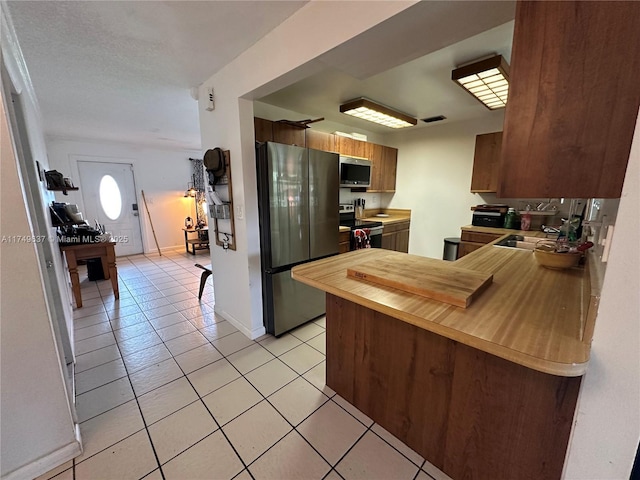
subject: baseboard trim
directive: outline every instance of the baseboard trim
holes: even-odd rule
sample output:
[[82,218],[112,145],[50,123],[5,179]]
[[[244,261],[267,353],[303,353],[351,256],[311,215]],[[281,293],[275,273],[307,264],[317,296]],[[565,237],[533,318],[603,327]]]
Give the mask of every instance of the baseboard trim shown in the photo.
[[227,312],[221,309],[215,304],[214,309],[215,314],[223,318],[234,326],[246,336],[252,340],[254,340],[264,335],[266,331],[264,326],[259,327],[252,330],[249,329],[230,314]]
[[46,473],[55,468],[82,454],[82,447],[80,429],[78,424],[75,424],[75,440],[72,442],[38,459],[3,476],[1,480],[22,480],[26,478],[35,478]]
[[[179,244],[171,246],[160,246],[160,250],[163,251],[176,250],[181,248],[185,250],[185,246],[183,242],[182,244]],[[158,254],[158,250],[154,243],[153,245],[149,246],[149,248],[143,248],[143,254]]]

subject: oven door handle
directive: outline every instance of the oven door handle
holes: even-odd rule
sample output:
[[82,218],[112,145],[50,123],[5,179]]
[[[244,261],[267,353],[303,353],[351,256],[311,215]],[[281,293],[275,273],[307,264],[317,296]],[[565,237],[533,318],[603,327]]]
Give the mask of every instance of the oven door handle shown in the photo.
[[370,236],[379,235],[381,235],[383,232],[383,226],[379,226],[381,227],[374,227],[370,229]]

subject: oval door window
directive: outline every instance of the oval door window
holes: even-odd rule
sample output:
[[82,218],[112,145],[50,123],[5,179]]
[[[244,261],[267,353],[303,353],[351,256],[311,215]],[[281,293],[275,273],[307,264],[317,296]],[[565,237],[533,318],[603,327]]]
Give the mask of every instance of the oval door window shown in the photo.
[[120,216],[122,208],[122,202],[121,193],[117,183],[113,177],[109,175],[104,175],[100,182],[99,189],[100,203],[107,217],[112,220],[116,220]]

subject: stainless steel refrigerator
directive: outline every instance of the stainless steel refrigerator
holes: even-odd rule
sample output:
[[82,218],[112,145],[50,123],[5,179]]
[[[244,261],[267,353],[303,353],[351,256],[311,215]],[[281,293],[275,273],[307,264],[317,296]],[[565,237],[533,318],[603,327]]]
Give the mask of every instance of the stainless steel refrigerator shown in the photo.
[[267,332],[277,336],[325,313],[325,292],[291,279],[291,268],[296,265],[336,254],[338,253],[339,203],[339,158],[337,154],[299,147],[268,142],[257,144],[258,202],[259,207],[264,321]]

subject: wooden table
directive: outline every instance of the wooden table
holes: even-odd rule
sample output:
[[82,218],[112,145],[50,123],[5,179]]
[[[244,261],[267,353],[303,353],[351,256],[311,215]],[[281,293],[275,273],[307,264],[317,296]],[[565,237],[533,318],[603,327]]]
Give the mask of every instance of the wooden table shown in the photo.
[[[208,227],[198,229],[188,228],[181,228],[184,232],[185,242],[185,246],[187,253],[195,255],[197,250],[209,249]],[[189,238],[189,234],[197,232],[197,238]],[[189,245],[191,245],[191,250],[189,249]]]
[[119,298],[119,293],[115,251],[114,248],[116,242],[100,242],[96,243],[60,246],[60,250],[64,253],[67,263],[72,285],[73,292],[77,308],[82,308],[82,301],[80,283],[77,266],[77,260],[87,260],[96,258],[100,258],[105,279],[110,279],[116,300]]

